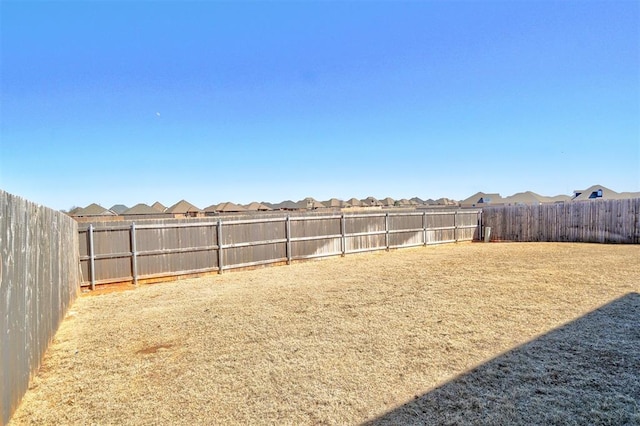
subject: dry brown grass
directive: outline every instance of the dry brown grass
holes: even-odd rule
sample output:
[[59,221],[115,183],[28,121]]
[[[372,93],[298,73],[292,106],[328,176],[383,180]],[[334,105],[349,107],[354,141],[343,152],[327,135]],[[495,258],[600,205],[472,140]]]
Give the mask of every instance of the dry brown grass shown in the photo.
[[[542,243],[475,244],[467,243],[358,255],[140,287],[135,290],[79,298],[61,327],[11,424],[356,424],[371,420],[382,423],[524,423],[536,420],[534,398],[528,398],[525,390],[535,393],[549,373],[562,378],[573,365],[564,361],[572,350],[561,344],[574,334],[584,341],[589,332],[572,333],[571,325],[583,321],[606,337],[611,315],[586,317],[605,304],[640,292],[640,246]],[[638,298],[625,319],[629,333],[619,333],[590,346],[595,363],[607,364],[617,365],[632,385],[628,392],[614,389],[608,408],[615,417],[589,416],[590,407],[577,407],[595,422],[638,421],[638,357]],[[542,398],[543,405],[558,415],[545,418],[554,423],[571,423],[576,408],[561,399],[573,390],[559,382],[554,388],[567,391],[556,398]],[[606,362],[599,358],[615,339],[617,351],[609,353]],[[517,387],[513,396],[504,388]]]

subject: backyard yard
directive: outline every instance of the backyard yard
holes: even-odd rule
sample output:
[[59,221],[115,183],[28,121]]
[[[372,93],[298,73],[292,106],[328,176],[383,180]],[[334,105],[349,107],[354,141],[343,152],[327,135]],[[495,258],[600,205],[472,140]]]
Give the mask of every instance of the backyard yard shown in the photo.
[[59,330],[10,424],[363,424],[640,424],[640,246],[560,243],[460,243],[354,255],[144,286],[124,291],[99,291],[79,296]]

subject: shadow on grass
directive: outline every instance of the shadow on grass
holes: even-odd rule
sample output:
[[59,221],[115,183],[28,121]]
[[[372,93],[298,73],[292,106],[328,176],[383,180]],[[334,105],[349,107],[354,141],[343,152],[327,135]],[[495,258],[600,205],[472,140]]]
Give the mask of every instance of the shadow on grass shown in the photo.
[[640,425],[640,293],[630,293],[582,317],[512,350],[464,374],[376,419],[366,425],[409,424],[432,425],[462,424],[521,425],[539,424],[552,425],[591,425],[595,424]]

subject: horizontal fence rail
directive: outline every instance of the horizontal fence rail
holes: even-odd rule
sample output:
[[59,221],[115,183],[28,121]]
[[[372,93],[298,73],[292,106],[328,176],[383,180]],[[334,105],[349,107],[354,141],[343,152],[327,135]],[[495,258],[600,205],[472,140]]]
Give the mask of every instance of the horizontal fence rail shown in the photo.
[[401,212],[324,215],[284,215],[250,219],[228,218],[215,220],[197,219],[190,221],[155,220],[110,224],[79,224],[80,263],[83,278],[82,285],[94,288],[98,284],[147,281],[176,276],[198,274],[275,263],[291,263],[292,261],[395,248],[465,241],[480,239],[481,210],[449,210],[444,211]]

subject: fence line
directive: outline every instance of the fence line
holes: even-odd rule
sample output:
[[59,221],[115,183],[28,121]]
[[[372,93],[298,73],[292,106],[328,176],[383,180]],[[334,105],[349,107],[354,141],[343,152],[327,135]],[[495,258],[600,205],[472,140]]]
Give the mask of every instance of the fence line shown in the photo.
[[113,224],[88,224],[79,228],[80,261],[84,285],[94,286],[105,283],[150,281],[164,277],[205,273],[275,263],[289,263],[299,260],[395,248],[463,241],[479,238],[481,212],[477,210],[453,210],[451,211],[398,212],[365,214],[313,215],[284,215],[250,219],[238,218],[220,218],[216,221],[197,219],[190,221],[170,221],[156,220],[143,223],[129,222]]
[[603,200],[565,203],[517,206],[504,206],[484,207],[482,216],[483,228],[491,227],[491,240],[503,240],[529,242],[551,241],[564,242],[628,243],[633,244],[640,244],[640,198],[635,199]]
[[68,308],[79,292],[79,275],[78,230],[76,222],[65,214],[30,202],[0,190],[0,362],[0,425],[6,424],[26,391],[31,377],[37,370],[44,354]]

